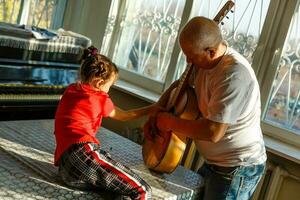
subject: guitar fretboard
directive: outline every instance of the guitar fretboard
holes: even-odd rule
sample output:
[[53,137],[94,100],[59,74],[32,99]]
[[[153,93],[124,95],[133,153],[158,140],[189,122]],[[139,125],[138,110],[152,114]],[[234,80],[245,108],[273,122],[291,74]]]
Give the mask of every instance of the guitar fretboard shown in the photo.
[[175,91],[175,95],[174,93],[172,100],[171,98],[171,102],[168,106],[170,107],[166,108],[169,110],[175,106],[176,104],[177,99],[180,94],[181,90],[182,92],[183,87],[188,79],[189,78],[187,78],[192,68],[192,64],[188,64],[179,81],[179,83]]

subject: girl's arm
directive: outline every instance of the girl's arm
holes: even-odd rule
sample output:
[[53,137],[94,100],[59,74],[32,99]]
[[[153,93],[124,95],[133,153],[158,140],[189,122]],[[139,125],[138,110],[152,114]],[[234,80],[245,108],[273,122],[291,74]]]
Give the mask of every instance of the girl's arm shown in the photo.
[[152,105],[140,108],[130,110],[126,111],[121,109],[122,108],[115,107],[115,109],[110,113],[109,117],[113,119],[121,121],[125,121],[134,119],[147,115],[153,115],[157,113],[159,111],[164,110],[161,108],[156,104],[152,104]]
[[175,81],[163,94],[160,98],[157,103],[152,104],[152,105],[140,108],[130,110],[126,111],[122,110],[121,108],[115,107],[115,109],[110,113],[109,117],[116,120],[125,121],[134,119],[147,115],[154,115],[160,111],[165,111],[167,110],[162,107],[165,107],[168,101],[171,91],[177,86],[179,82],[177,81]]

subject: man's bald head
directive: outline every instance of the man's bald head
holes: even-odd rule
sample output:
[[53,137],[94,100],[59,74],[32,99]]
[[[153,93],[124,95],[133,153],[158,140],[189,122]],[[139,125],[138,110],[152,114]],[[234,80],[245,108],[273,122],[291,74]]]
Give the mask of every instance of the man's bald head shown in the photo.
[[218,26],[214,21],[204,17],[194,17],[184,26],[179,36],[179,40],[180,44],[184,44],[191,47],[195,49],[202,50],[207,48],[216,47],[223,41],[220,30]]

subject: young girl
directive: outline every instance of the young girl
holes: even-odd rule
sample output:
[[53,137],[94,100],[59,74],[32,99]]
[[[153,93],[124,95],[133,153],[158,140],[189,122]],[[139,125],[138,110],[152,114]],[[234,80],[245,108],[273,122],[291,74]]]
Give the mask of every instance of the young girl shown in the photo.
[[123,195],[128,196],[133,199],[151,199],[151,189],[149,185],[131,170],[127,167],[112,159],[109,154],[100,148],[99,142],[95,136],[101,124],[102,117],[110,117],[117,120],[128,120],[140,117],[144,115],[155,113],[159,110],[155,103],[150,106],[134,110],[124,111],[119,108],[115,107],[107,93],[118,77],[118,70],[115,64],[108,58],[98,53],[96,47],[90,47],[84,51],[80,71],[80,82],[72,84],[66,89],[56,111],[55,120],[55,136],[56,140],[55,165],[59,167],[59,173],[62,179],[67,185],[81,189],[97,188],[110,190]]

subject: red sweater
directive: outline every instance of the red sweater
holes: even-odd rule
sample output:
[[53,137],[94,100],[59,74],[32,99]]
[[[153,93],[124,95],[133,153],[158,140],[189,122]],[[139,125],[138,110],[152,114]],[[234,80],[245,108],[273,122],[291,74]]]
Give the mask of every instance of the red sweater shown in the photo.
[[107,117],[111,113],[114,108],[114,105],[107,93],[100,91],[96,91],[88,84],[73,83],[65,91],[60,101],[56,112],[55,119],[55,129],[56,147],[54,161],[55,165],[58,165],[58,161],[63,152],[72,144],[76,143],[85,142],[90,142],[99,143],[98,139],[95,137],[98,130],[100,126],[102,121],[102,117]]

